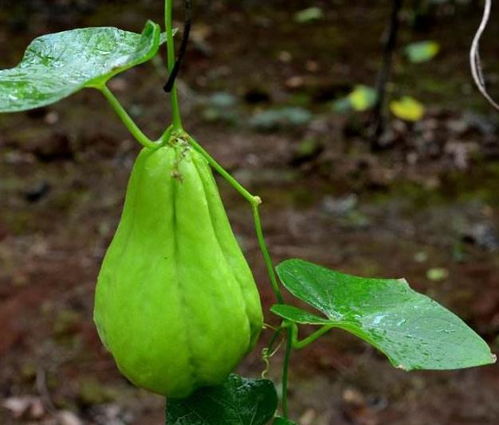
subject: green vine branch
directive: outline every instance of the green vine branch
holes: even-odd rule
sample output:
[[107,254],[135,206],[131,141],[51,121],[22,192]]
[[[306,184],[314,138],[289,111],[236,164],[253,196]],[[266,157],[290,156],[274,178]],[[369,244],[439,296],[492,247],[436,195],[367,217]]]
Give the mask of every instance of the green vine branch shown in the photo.
[[[168,70],[171,74],[175,64],[175,52],[174,35],[172,19],[173,11],[173,0],[165,0],[165,26],[167,41],[166,45],[167,49],[167,58]],[[175,82],[171,88],[170,96],[172,115],[172,124],[174,130],[182,130],[182,123],[178,99],[177,87]]]
[[[104,84],[96,87],[105,97],[108,101],[111,106],[123,123],[137,141],[145,147],[150,148],[156,148],[160,145],[158,143],[153,141],[144,134],[127,112],[119,101],[105,84]],[[162,140],[163,135],[159,140]]]
[[282,414],[285,419],[287,419],[289,415],[288,404],[288,393],[289,373],[289,369],[291,353],[293,349],[293,342],[292,335],[293,333],[292,328],[288,328],[287,332],[286,347],[283,364],[282,375],[282,401],[281,399]]
[[259,204],[252,204],[252,211],[256,233],[259,245],[267,270],[271,284],[278,302],[283,303],[284,302],[275,271],[268,247],[264,237],[263,228],[261,221],[259,210]]
[[291,339],[292,337],[292,344],[294,349],[300,349],[304,348],[312,343],[322,336],[334,327],[334,325],[325,325],[320,328],[307,337],[301,340],[298,339],[298,327],[296,324],[292,324],[291,330],[292,332]]

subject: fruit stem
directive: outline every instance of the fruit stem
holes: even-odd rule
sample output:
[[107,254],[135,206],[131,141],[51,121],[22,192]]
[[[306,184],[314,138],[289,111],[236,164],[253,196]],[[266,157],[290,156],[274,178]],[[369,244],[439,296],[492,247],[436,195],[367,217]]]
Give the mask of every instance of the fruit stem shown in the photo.
[[147,137],[137,125],[130,116],[121,104],[108,87],[104,84],[95,87],[106,97],[106,98],[114,110],[127,128],[136,140],[145,147],[154,149],[160,146],[159,145]]
[[[167,41],[166,45],[167,51],[167,64],[168,70],[171,74],[175,64],[175,52],[173,24],[172,25],[173,0],[165,0],[165,26]],[[180,112],[176,83],[174,83],[170,92],[170,96],[172,115],[172,120],[173,130],[179,131],[182,130],[182,122]]]

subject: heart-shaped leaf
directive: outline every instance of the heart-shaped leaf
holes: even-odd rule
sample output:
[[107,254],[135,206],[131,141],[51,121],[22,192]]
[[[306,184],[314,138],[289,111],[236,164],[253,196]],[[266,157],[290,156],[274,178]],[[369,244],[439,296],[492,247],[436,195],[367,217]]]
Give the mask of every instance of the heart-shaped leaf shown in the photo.
[[28,47],[21,62],[15,68],[0,70],[0,112],[13,112],[32,109],[54,103],[61,99],[70,95],[85,87],[93,87],[106,81],[115,75],[150,59],[157,53],[160,43],[160,26],[149,21],[141,34],[125,31],[110,27],[84,28],[45,35],[35,39]]
[[272,308],[273,312],[284,318],[297,323],[324,325],[341,328],[363,339],[385,353],[394,366],[407,370],[416,369],[456,369],[493,363],[495,359],[486,343],[458,317],[428,297],[412,290],[404,279],[380,279],[359,277],[341,273],[298,259],[282,262],[277,268],[278,275],[285,286],[293,295],[309,304],[325,314],[328,320],[292,306],[277,305]]
[[255,380],[244,378],[232,373],[222,386],[202,388],[186,399],[178,400],[168,400],[166,425],[266,425],[272,418],[277,408],[278,399],[274,385],[271,381],[263,379]]

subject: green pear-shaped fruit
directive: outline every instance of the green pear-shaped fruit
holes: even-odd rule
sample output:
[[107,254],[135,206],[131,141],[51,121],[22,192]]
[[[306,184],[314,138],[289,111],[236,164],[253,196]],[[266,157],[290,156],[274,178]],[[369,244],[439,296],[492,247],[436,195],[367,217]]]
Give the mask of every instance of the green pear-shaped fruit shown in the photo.
[[116,233],[104,258],[96,289],[94,318],[101,339],[114,358],[121,372],[136,385],[166,396],[177,398],[186,397],[199,387],[220,384],[255,344],[262,327],[262,311],[258,292],[251,272],[232,231],[210,168],[205,159],[182,140],[177,140],[157,149],[144,148],[136,160],[128,186],[123,213]]

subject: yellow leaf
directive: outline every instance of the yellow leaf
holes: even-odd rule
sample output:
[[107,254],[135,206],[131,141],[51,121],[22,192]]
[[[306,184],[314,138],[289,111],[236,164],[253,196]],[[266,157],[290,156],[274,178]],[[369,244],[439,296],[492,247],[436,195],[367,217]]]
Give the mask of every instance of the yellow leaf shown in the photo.
[[408,121],[419,121],[423,116],[425,112],[424,105],[419,102],[411,97],[405,96],[399,100],[395,100],[390,102],[390,109],[393,114],[399,118]]

